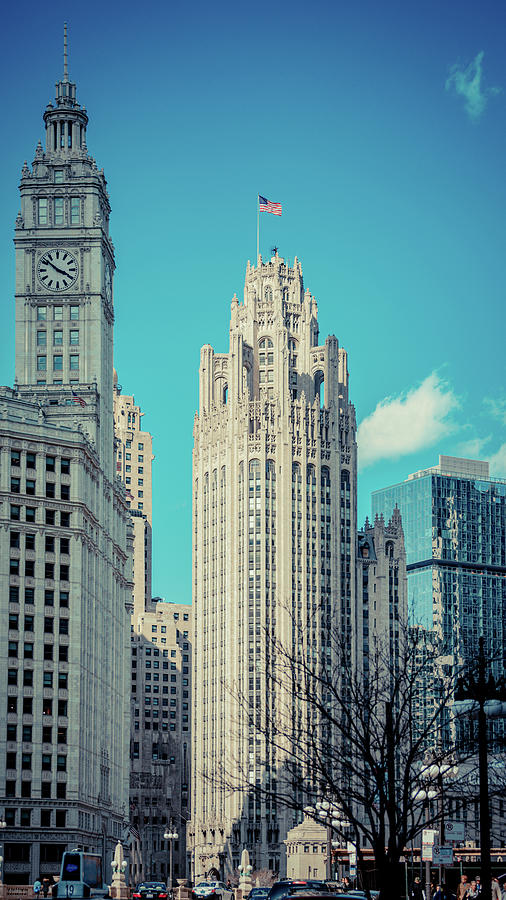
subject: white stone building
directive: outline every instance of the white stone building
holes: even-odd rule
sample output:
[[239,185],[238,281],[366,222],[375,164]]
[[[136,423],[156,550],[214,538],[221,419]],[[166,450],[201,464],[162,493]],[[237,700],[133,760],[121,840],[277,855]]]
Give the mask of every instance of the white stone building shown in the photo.
[[132,515],[133,539],[133,621],[135,622],[150,604],[152,587],[152,462],[154,458],[152,451],[152,437],[149,432],[141,429],[141,419],[144,414],[131,396],[122,394],[116,373],[114,373],[114,424],[116,473],[125,484],[128,504]]
[[76,100],[76,85],[69,80],[65,52],[64,75],[58,83],[56,100],[44,112],[46,131],[45,149],[39,142],[31,169],[25,162],[20,183],[21,209],[16,220],[16,377],[14,390],[2,389],[0,399],[0,694],[5,698],[0,708],[0,806],[5,810],[4,877],[10,883],[29,883],[39,876],[57,874],[62,850],[78,845],[103,853],[107,863],[128,822],[129,657],[131,596],[131,525],[124,489],[116,477],[113,453],[113,247],[108,231],[110,207],[104,175],[88,152],[86,142],[87,112]]
[[[283,763],[283,754],[270,755],[264,736],[265,715],[275,720],[280,699],[270,694],[264,668],[267,635],[273,635],[289,647],[295,647],[297,627],[305,628],[305,640],[316,658],[326,652],[329,626],[340,622],[343,634],[352,640],[356,569],[356,426],[354,409],[348,398],[347,355],[333,335],[320,345],[316,301],[304,285],[299,260],[290,265],[276,254],[267,262],[247,267],[243,302],[232,299],[229,352],[217,354],[208,344],[201,349],[199,410],[194,425],[193,494],[194,721],[192,781],[192,835],[196,878],[215,868],[223,877],[237,866],[243,845],[249,850],[253,867],[285,872],[285,837],[297,817],[275,802],[254,797],[254,784],[274,782]],[[235,793],[212,780],[221,767],[226,773],[241,772],[253,789]]]

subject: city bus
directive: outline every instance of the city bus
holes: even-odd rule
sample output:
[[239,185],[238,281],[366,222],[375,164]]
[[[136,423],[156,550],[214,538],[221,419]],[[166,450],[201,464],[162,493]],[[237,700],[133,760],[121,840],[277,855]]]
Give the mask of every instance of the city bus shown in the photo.
[[52,893],[53,898],[72,898],[76,900],[83,898],[104,897],[108,896],[108,886],[103,883],[102,859],[99,855],[91,854],[77,850],[64,851],[61,863],[60,880],[53,886]]

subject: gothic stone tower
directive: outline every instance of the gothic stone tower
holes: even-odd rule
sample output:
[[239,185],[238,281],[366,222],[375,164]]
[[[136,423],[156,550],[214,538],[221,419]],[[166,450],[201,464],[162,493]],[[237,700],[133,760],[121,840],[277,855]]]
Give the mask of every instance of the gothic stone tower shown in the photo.
[[46,133],[45,150],[38,144],[32,170],[24,163],[20,185],[21,211],[16,221],[16,384],[24,396],[27,389],[48,407],[45,414],[60,417],[66,405],[70,416],[75,412],[75,394],[85,400],[80,419],[81,427],[97,445],[106,477],[113,479],[113,329],[112,280],[114,268],[114,248],[109,236],[110,207],[103,170],[99,171],[95,161],[88,153],[86,144],[87,112],[76,100],[76,85],[69,80],[65,38],[64,76],[56,85],[55,104],[49,103],[44,113]]
[[304,287],[300,262],[290,265],[276,254],[269,262],[247,267],[243,302],[232,300],[229,353],[217,354],[209,345],[201,349],[199,411],[195,418],[193,465],[193,589],[195,641],[192,831],[196,879],[215,867],[223,876],[238,865],[242,847],[248,847],[254,868],[284,869],[283,841],[295,818],[275,803],[255,798],[250,791],[232,793],[209,779],[220,767],[253,785],[277,777],[283,756],[273,758],[262,734],[262,715],[275,716],[277,701],[262,670],[269,633],[289,646],[297,644],[296,629],[301,625],[314,657],[326,652],[328,626],[338,623],[351,640],[356,552],[356,426],[354,409],[348,398],[347,355],[333,335],[319,346],[316,300]]

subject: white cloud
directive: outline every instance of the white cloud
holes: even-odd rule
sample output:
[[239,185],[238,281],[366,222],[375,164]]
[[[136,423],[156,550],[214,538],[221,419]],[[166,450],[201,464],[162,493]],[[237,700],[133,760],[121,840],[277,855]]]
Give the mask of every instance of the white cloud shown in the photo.
[[484,56],[484,51],[480,51],[472,61],[465,67],[454,64],[450,69],[450,73],[444,86],[447,91],[454,89],[457,95],[463,96],[465,103],[465,108],[471,120],[477,121],[484,111],[488,102],[488,98],[501,92],[501,87],[484,88],[482,81],[482,64]]
[[462,458],[473,459],[483,459],[484,448],[491,438],[490,434],[489,436],[482,438],[477,437],[460,443],[456,448],[456,455]]
[[506,399],[502,398],[495,398],[487,397],[483,400],[491,415],[499,419],[502,423],[506,425]]
[[506,443],[503,443],[496,453],[489,457],[490,475],[506,479]]
[[454,426],[448,416],[459,404],[450,386],[441,380],[434,371],[417,387],[402,395],[385,398],[378,403],[375,410],[360,423],[357,436],[360,466],[364,467],[383,459],[393,459],[432,445],[453,431]]

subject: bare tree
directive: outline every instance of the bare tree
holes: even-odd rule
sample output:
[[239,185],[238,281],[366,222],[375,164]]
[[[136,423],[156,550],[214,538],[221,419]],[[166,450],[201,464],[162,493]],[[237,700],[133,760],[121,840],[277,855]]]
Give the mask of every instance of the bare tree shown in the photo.
[[[365,889],[369,890],[363,849],[372,848],[381,900],[398,900],[405,895],[401,858],[411,841],[420,845],[422,828],[438,825],[445,814],[448,799],[439,788],[439,775],[455,765],[459,722],[453,717],[451,700],[460,671],[442,653],[433,633],[398,622],[394,630],[383,639],[374,641],[366,658],[343,641],[337,628],[326,637],[325,645],[315,649],[307,634],[314,632],[300,626],[290,648],[269,634],[262,666],[268,692],[275,695],[275,704],[266,704],[259,720],[259,711],[248,706],[248,696],[234,692],[245,719],[261,732],[265,758],[263,782],[250,783],[247,768],[238,764],[232,771],[218,770],[211,778],[222,786],[300,811],[320,797],[339,808],[340,816],[332,825],[335,837],[354,842]],[[474,766],[472,752],[466,753],[468,775]]]

